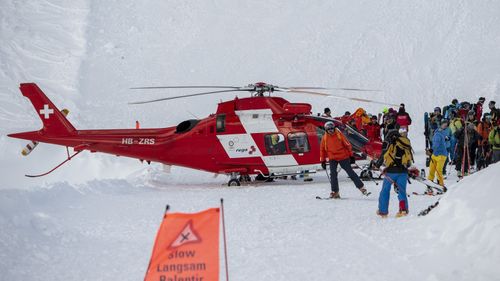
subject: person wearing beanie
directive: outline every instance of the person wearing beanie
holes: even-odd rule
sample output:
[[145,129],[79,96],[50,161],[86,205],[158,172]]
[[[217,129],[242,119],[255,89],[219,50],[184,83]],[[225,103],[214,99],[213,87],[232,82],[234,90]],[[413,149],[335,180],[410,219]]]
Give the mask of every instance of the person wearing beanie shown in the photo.
[[332,118],[331,113],[331,112],[330,108],[326,107],[325,109],[324,107],[324,111],[322,115],[320,116],[323,117]]
[[403,103],[401,103],[399,109],[399,110],[396,116],[396,122],[400,127],[404,127],[408,129],[412,122],[411,118],[405,109],[405,104]]

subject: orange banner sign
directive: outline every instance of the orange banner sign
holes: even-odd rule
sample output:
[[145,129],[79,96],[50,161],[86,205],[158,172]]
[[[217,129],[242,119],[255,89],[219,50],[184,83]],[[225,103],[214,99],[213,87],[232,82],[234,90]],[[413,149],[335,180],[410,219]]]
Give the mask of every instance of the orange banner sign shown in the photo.
[[182,213],[167,213],[164,217],[156,238],[150,263],[144,281],[219,281],[219,224],[220,208],[212,208],[201,212],[192,214]]

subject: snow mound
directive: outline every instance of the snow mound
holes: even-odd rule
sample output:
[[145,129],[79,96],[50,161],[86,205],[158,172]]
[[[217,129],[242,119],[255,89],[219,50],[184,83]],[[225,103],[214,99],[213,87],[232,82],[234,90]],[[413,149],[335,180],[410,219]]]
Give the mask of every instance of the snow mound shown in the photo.
[[422,261],[434,261],[425,267],[433,270],[428,280],[493,280],[499,276],[500,272],[497,264],[500,259],[500,207],[497,200],[500,193],[497,174],[500,169],[500,162],[464,179],[456,185],[450,187],[450,191],[441,200],[439,206],[430,213],[427,219],[419,221],[422,233],[429,242],[429,252],[423,257]]

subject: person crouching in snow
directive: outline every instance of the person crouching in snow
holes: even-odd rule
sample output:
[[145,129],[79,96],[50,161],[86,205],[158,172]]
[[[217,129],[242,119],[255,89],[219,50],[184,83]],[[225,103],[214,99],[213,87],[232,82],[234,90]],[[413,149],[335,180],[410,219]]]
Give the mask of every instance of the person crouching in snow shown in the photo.
[[445,131],[448,126],[448,123],[446,119],[442,119],[440,127],[434,133],[432,141],[432,149],[430,152],[432,153],[431,157],[428,180],[434,181],[434,179],[437,172],[438,183],[443,187],[443,191],[447,192],[445,186],[444,188],[443,169],[444,165],[447,158],[446,138],[447,138]]
[[326,159],[329,159],[331,191],[330,198],[336,199],[340,198],[339,191],[337,167],[339,164],[347,173],[356,186],[364,195],[369,195],[358,175],[353,170],[351,166],[352,150],[352,146],[343,134],[338,130],[333,122],[326,122],[324,126],[326,133],[323,135],[320,146],[320,159],[322,168],[326,170]]
[[387,140],[389,143],[389,147],[383,156],[385,168],[384,172],[385,176],[382,188],[380,192],[377,214],[383,217],[387,217],[388,213],[388,208],[390,196],[391,185],[395,184],[398,195],[399,203],[399,211],[396,216],[398,217],[407,215],[409,210],[406,189],[408,177],[408,169],[413,162],[413,158],[412,149],[410,141],[406,136],[407,132],[407,128],[400,128],[399,131],[393,131],[387,136]]

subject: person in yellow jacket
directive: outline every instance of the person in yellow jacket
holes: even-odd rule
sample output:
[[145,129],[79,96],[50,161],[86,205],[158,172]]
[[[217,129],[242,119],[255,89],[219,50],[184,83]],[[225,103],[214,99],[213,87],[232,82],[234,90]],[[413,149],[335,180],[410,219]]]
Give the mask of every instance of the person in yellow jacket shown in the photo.
[[493,156],[492,159],[492,163],[495,163],[500,161],[500,118],[494,123],[496,124],[492,130],[490,131],[489,138],[489,144],[491,145],[492,149]]
[[326,169],[326,160],[329,159],[331,191],[330,198],[336,199],[340,198],[339,191],[337,167],[339,165],[345,170],[358,189],[365,195],[369,195],[358,175],[353,170],[351,166],[352,150],[352,146],[343,134],[338,130],[333,122],[326,122],[324,127],[325,127],[326,132],[323,136],[320,146],[320,160],[323,169]]

